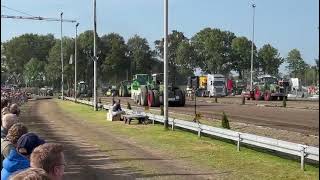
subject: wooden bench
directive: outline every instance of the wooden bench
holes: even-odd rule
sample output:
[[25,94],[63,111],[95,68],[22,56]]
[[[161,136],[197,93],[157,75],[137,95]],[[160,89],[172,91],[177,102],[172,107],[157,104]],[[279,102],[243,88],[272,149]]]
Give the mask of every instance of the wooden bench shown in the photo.
[[149,117],[144,115],[138,114],[134,114],[130,115],[122,115],[122,116],[123,119],[126,125],[127,121],[129,125],[133,119],[134,121],[136,118],[139,122],[139,124],[144,123],[142,124],[147,124],[148,118]]

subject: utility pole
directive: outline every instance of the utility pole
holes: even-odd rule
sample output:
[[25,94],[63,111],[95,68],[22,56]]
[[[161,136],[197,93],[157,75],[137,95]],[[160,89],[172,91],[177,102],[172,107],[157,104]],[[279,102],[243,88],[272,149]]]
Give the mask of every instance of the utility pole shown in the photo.
[[168,129],[168,65],[167,52],[168,44],[167,40],[168,36],[168,0],[164,0],[164,120],[164,125],[165,129]]
[[75,76],[74,85],[74,97],[76,103],[77,89],[77,29],[79,25],[79,23],[76,24],[75,37],[75,73],[74,78]]
[[254,4],[252,4],[253,12],[253,25],[252,36],[252,40],[251,55],[251,68],[250,75],[251,73],[250,80],[250,91],[254,90],[253,89],[253,52],[254,46],[253,48],[254,44],[254,23],[255,9],[256,5]]
[[63,12],[61,12],[60,17],[61,23],[60,28],[61,26],[61,65],[62,69],[61,70],[62,74],[61,89],[62,96],[62,100],[64,100],[64,68],[63,53],[63,45],[62,40],[63,42],[62,37],[62,20]]
[[94,111],[97,111],[97,95],[96,78],[96,63],[97,59],[96,52],[96,0],[93,0],[94,12],[93,10],[94,16],[93,14],[94,18],[94,33],[93,31],[94,37],[94,90],[93,88],[94,94]]

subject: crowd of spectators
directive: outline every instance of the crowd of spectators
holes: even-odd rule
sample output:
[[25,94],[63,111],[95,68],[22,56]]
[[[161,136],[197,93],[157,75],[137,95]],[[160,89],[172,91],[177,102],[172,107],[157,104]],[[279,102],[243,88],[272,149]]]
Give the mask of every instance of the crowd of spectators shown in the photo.
[[35,133],[29,132],[28,128],[21,122],[20,111],[20,105],[28,101],[25,92],[15,91],[3,91],[1,90],[1,180],[59,180],[63,179],[64,169],[66,165],[64,154],[64,149],[61,144],[53,143],[48,143]]

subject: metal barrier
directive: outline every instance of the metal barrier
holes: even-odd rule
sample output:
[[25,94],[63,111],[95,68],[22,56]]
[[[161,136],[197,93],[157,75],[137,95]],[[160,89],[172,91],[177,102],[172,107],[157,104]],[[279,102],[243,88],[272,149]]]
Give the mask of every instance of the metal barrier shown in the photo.
[[[192,122],[171,118],[169,118],[168,120],[169,126],[170,124],[173,130],[175,126],[178,127],[198,132],[198,136],[201,136],[201,134],[206,134],[215,136],[235,141],[237,142],[237,150],[240,151],[240,147],[241,143],[242,143],[272,150],[292,155],[299,156],[301,160],[301,169],[304,169],[305,159],[313,160],[319,162],[319,148],[311,146],[304,145],[265,137],[246,133],[239,132],[231,130],[219,128]],[[164,117],[162,116],[149,113],[141,112],[141,114],[148,115],[149,119],[153,121],[153,125],[155,121],[159,122],[164,123]],[[77,100],[77,102],[88,105],[93,106],[93,102],[82,100]],[[101,108],[109,109],[113,106],[110,105],[104,105],[100,104]],[[134,111],[123,108],[128,114],[136,113]],[[74,98],[64,98],[67,100],[74,101]]]

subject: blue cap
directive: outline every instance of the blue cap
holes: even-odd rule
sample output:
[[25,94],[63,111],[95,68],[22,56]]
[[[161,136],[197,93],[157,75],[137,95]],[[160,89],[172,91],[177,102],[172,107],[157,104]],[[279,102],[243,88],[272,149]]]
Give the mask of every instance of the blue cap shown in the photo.
[[16,148],[18,152],[24,155],[30,155],[32,153],[33,149],[40,145],[45,143],[45,141],[37,136],[36,134],[32,133],[27,133],[23,135],[19,138],[19,139],[17,143],[17,147]]

